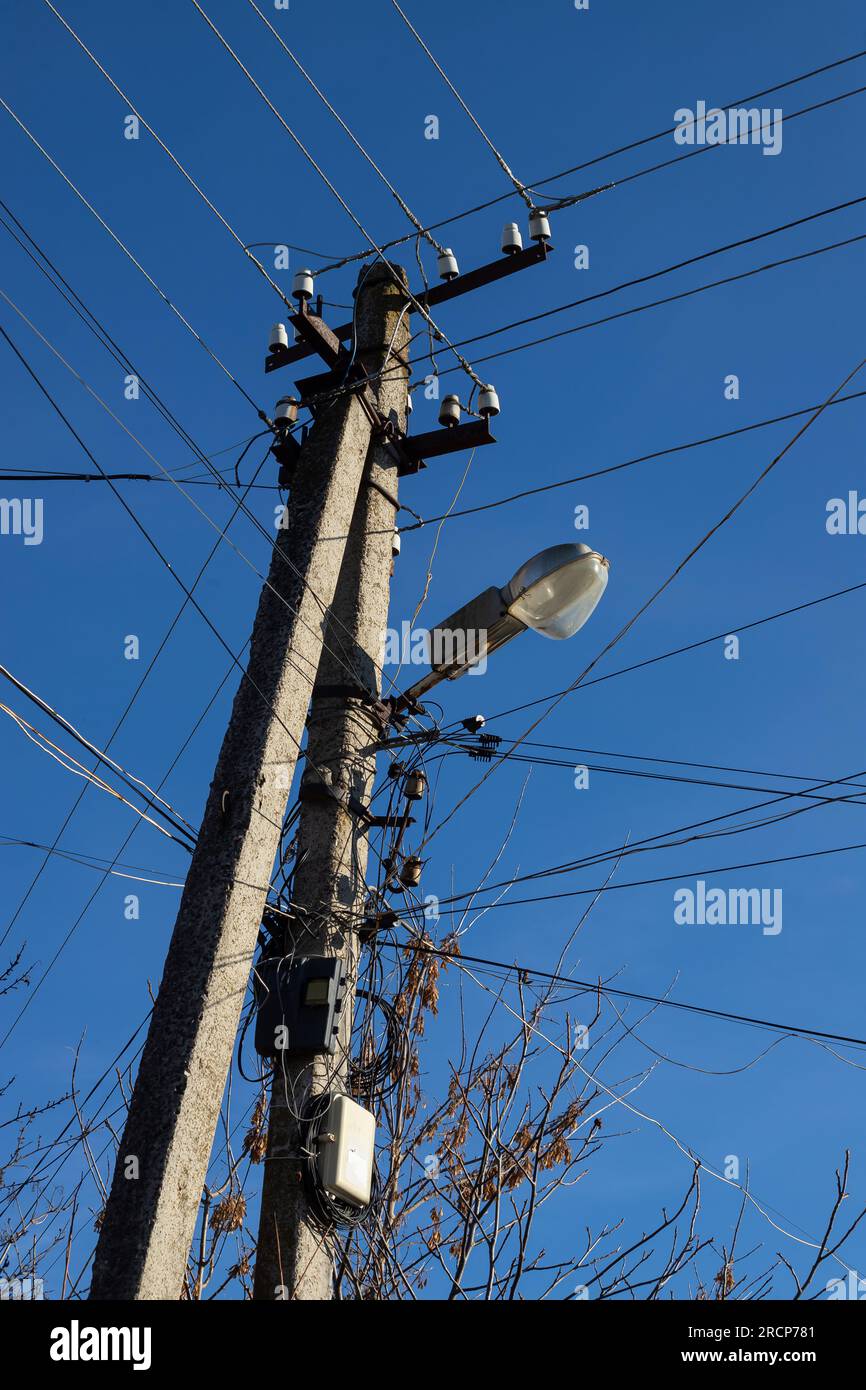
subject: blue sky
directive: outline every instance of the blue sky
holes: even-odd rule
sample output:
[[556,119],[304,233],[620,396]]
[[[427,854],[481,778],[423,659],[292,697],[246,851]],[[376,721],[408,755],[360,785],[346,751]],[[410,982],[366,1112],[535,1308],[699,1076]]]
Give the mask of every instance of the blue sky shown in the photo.
[[[485,367],[502,400],[496,447],[478,451],[459,498],[461,508],[817,403],[838,386],[862,355],[863,242],[504,358]],[[862,9],[852,0],[706,6],[592,2],[586,13],[563,1],[443,4],[409,11],[517,175],[528,184],[672,124],[677,108],[728,102],[864,47]],[[864,810],[845,803],[758,830],[625,860],[613,882],[672,875],[675,881],[606,894],[582,931],[575,970],[588,979],[618,973],[621,987],[845,1034],[863,1035],[863,850],[716,876],[704,869],[866,842]],[[555,744],[785,773],[816,781],[865,774],[863,596],[857,593],[743,634],[737,661],[719,643],[569,695],[531,736]],[[448,719],[505,710],[568,685],[792,436],[796,420],[450,522],[442,528],[423,622],[442,616],[549,543],[587,539],[611,559],[609,590],[590,624],[566,645],[527,634],[441,697]],[[125,106],[41,2],[5,9],[1,94],[260,406],[269,410],[290,376],[264,377],[261,360],[280,302],[152,139],[124,139]],[[776,158],[748,146],[725,148],[611,190],[556,216],[550,262],[440,310],[439,321],[452,339],[467,337],[866,193],[860,171],[863,95],[791,122]],[[357,230],[189,4],[84,2],[68,18],[245,242],[288,242],[340,257],[364,246]],[[4,598],[1,660],[99,745],[107,739],[184,597],[104,484],[45,484],[43,544],[0,535]],[[660,1010],[640,1032],[650,1047],[697,1070],[661,1062],[635,1102],[716,1168],[735,1153],[778,1222],[811,1239],[821,1228],[844,1147],[854,1149],[853,1197],[866,1200],[861,1073],[812,1043],[787,1040],[752,1068],[733,1075],[768,1044],[768,1034]],[[598,675],[863,581],[865,537],[827,535],[827,500],[862,488],[862,401],[829,409],[597,669]],[[389,6],[295,1],[273,20],[420,218],[431,222],[509,190],[495,160]],[[2,109],[3,198],[208,454],[230,448],[258,428],[251,408]],[[94,1081],[147,1009],[147,981],[158,981],[179,893],[140,885],[140,920],[124,920],[125,881],[108,880],[0,1053],[0,1082],[15,1074],[11,1095],[35,1102],[63,1088],[82,1031],[81,1085]],[[598,774],[579,792],[569,766],[534,768],[498,877],[535,870],[749,805],[750,793]],[[383,240],[406,230],[399,209],[248,7],[217,0],[205,6],[366,226]],[[227,671],[228,656],[195,612],[187,613],[155,666],[111,750],[136,775],[157,784]],[[641,1228],[686,1185],[689,1163],[652,1122],[621,1114],[609,1127],[623,1131],[560,1213],[554,1243],[614,1215]],[[145,401],[124,401],[123,374],[4,231],[0,285],[167,469],[188,466],[191,456]],[[471,887],[498,848],[528,769],[505,764],[436,838],[424,882],[429,893]],[[2,836],[52,843],[80,786],[4,718]],[[863,209],[854,208],[554,319],[551,329],[570,325],[863,232]],[[90,471],[91,466],[3,343],[3,468]],[[0,319],[107,471],[154,471],[152,463],[4,302]],[[9,932],[39,979],[99,880],[91,869],[53,859]],[[549,969],[583,898],[492,910],[464,943],[477,954]],[[160,484],[120,483],[121,492],[188,584],[215,536],[178,491]],[[672,892],[701,878],[714,885],[782,889],[784,928],[676,925]],[[248,634],[260,586],[255,574],[224,546],[197,590],[202,606],[236,652]],[[235,686],[231,677],[167,782],[167,798],[197,825]],[[123,806],[90,789],[60,843],[70,850],[111,859],[134,822]],[[495,257],[505,215],[526,223],[517,198],[455,224],[446,237],[465,269]],[[423,589],[434,527],[405,536],[393,587],[393,623],[410,616]],[[402,498],[424,517],[449,508],[466,462],[451,455],[403,485]],[[564,196],[678,153],[671,137],[555,184]],[[862,84],[862,60],[771,97],[787,113]],[[3,931],[42,860],[33,848],[2,847]],[[174,880],[185,856],[142,823],[123,858]],[[436,820],[478,779],[478,765],[452,758],[441,775]],[[707,1181],[706,1222],[722,1238],[734,1218],[738,1193]],[[261,571],[268,561],[263,536],[241,518],[231,535]],[[794,1260],[804,1250],[755,1216],[749,1234]],[[447,999],[427,1064],[440,1073],[452,1044]],[[352,267],[320,281],[325,297],[346,304],[356,275]],[[232,499],[198,487],[194,499],[223,525]],[[517,737],[541,709],[490,722],[490,730]],[[541,884],[537,892],[597,885],[592,870]],[[414,430],[435,426],[435,406],[415,392]],[[253,509],[270,530],[276,494],[257,490]],[[541,336],[544,326],[503,334],[483,352]],[[10,688],[3,699],[28,719],[33,711]],[[141,660],[124,659],[127,635],[140,638]],[[589,531],[573,529],[576,506],[589,507]],[[635,1043],[621,1075],[650,1057]],[[574,268],[574,246],[589,246],[589,269]],[[423,138],[428,115],[440,118],[439,140]],[[739,400],[724,398],[728,375],[739,377]]]

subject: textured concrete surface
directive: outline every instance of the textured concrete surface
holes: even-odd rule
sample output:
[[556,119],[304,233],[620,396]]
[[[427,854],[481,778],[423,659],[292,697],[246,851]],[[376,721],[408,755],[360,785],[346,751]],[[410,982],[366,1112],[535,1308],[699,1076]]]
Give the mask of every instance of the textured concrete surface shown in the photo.
[[[333,1251],[331,1241],[311,1220],[300,1177],[297,1115],[311,1094],[345,1086],[352,1018],[351,1002],[357,967],[357,936],[346,924],[346,915],[362,911],[366,895],[367,837],[357,820],[334,802],[304,802],[299,828],[299,867],[294,880],[294,902],[307,910],[309,925],[293,934],[291,945],[300,954],[342,955],[347,962],[350,987],[342,1015],[336,1056],[278,1061],[272,1088],[269,1131],[254,1287],[256,1299],[323,1300],[333,1297]],[[394,506],[375,488],[362,484],[327,633],[327,646],[319,669],[319,687],[348,682],[347,664],[365,688],[380,691],[381,673],[377,666],[388,616]],[[368,803],[375,772],[375,757],[364,751],[380,734],[363,702],[314,692],[309,721],[309,753],[314,766],[331,772],[334,788]],[[405,301],[395,284],[380,291],[385,267],[376,267],[368,280],[365,297],[369,302],[368,341],[393,342],[394,351],[404,356],[408,339],[408,313],[399,318]],[[389,373],[376,391],[380,408],[386,416],[393,412],[401,428],[406,426],[407,375],[392,356]],[[396,497],[397,470],[388,451],[376,440],[371,444],[367,476]],[[375,354],[370,354],[368,370],[375,369]]]
[[[303,451],[291,495],[288,525],[278,536],[254,625],[247,675],[240,684],[214,776],[169,949],[126,1124],[95,1258],[91,1299],[174,1299],[179,1297],[262,912],[323,639],[324,613],[333,600],[371,437],[370,421],[355,397],[347,395],[321,414]],[[374,274],[363,291],[358,314],[360,359],[373,371],[383,362],[382,346],[394,330],[401,297],[396,287],[376,289]],[[388,605],[384,537],[358,563],[358,646],[362,647]],[[375,524],[392,524],[393,510],[368,487],[363,490]],[[405,397],[405,381],[391,381],[383,390],[383,401]],[[125,1177],[129,1156],[137,1158],[138,1178]]]

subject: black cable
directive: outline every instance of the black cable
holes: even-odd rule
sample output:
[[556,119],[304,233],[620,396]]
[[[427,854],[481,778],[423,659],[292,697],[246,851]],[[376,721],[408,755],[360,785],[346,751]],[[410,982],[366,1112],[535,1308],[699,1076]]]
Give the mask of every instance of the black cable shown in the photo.
[[[513,329],[546,319],[580,306],[602,299],[626,289],[633,288],[711,258],[748,245],[866,202],[866,194],[846,201],[695,255],[648,273],[619,283],[608,288],[503,325],[455,343],[459,348],[482,341]],[[443,349],[436,349],[432,355],[436,357],[442,354]]]
[[[254,442],[271,433],[269,429],[260,432],[247,441],[235,462],[234,467],[234,479],[236,487],[241,488],[239,473],[240,465]],[[270,453],[270,446],[265,456],[265,461]]]
[[[84,483],[118,481],[169,483],[174,479],[161,475],[138,473],[107,473],[103,475],[90,473],[52,472],[35,471],[20,473],[0,468],[0,479],[5,482],[36,482],[40,483],[61,482],[80,482]],[[184,487],[199,485],[224,489],[226,483],[210,478],[182,478]],[[246,489],[274,491],[274,483],[260,484],[251,483],[246,485]]]
[[[851,844],[755,861],[746,861],[730,865],[708,867],[695,870],[684,870],[676,874],[619,883],[609,883],[594,887],[567,891],[521,899],[505,899],[488,903],[471,902],[473,910],[490,910],[575,897],[600,895],[612,891],[675,882],[756,867],[764,867],[866,849],[866,842],[858,842]],[[453,897],[440,899],[439,908],[450,905],[463,898],[474,898],[478,891],[474,889]],[[553,875],[557,870],[540,872],[525,877],[544,878]]]
[[748,623],[728,627],[721,632],[665,652],[582,682],[579,686],[565,688],[486,717],[487,722],[520,712],[546,702],[632,672],[717,642],[730,635],[746,632],[782,618],[790,616],[866,588],[866,580]]
[[[838,249],[843,249],[866,240],[866,232],[801,253],[784,258],[668,296],[623,310],[534,339],[474,360],[477,365],[492,361],[590,329],[642,313],[654,308],[685,300],[713,289],[741,281],[769,271],[810,259]],[[450,374],[459,368],[446,368],[437,374],[441,377]]]
[[[194,597],[191,589],[187,587],[135,513],[114,485],[108,484],[142,535],[183,590],[187,598],[228,653],[234,665],[240,670],[242,679],[251,679],[222,635],[210,620]],[[7,343],[50,405],[95,467],[102,473],[101,466],[77,431],[4,328],[0,324],[0,335]],[[0,1050],[5,1045],[74,932],[99,888],[100,884],[65,936],[41,978],[29,993],[26,1000],[0,1041]],[[251,681],[254,689],[268,707],[273,709],[263,692]],[[4,939],[17,917],[17,912],[5,930]],[[286,729],[280,717],[273,711],[282,728]]]
[[332,255],[293,244],[281,239],[276,240],[245,244],[243,248],[246,251],[267,247],[271,249],[284,246],[288,249],[307,255],[312,255],[318,259],[331,260],[336,258]]
[[[438,522],[476,514],[580,482],[603,476],[647,462],[761,429],[813,413],[820,405],[814,404],[807,407],[691,441],[651,452],[610,466],[524,490],[483,504],[427,518],[419,518],[418,522],[400,527],[401,535]],[[828,404],[828,408],[866,397],[866,389],[838,397]]]
[[[544,979],[550,982],[605,995],[610,995],[702,1015],[804,1037],[866,1047],[866,1038],[821,1031],[805,1026],[782,1023],[646,994],[607,986],[598,981],[587,981],[542,970],[537,968],[467,955],[460,951],[446,951],[413,943],[413,950],[462,963],[473,963],[501,970],[509,974]],[[390,942],[382,943],[396,950],[403,950],[405,946]]]
[[[535,190],[541,185],[554,182],[673,134],[678,127],[673,126],[630,142],[593,158],[531,183],[527,187]],[[718,109],[726,111],[749,103],[860,59],[866,56],[866,50],[860,50],[743,98],[727,103]],[[462,220],[517,196],[515,189],[507,192],[426,226],[426,231],[434,231]],[[412,234],[406,234],[383,243],[381,249],[386,250],[413,240]],[[365,252],[358,253],[359,257],[369,253]]]
[[239,1074],[243,1080],[251,1084],[260,1085],[262,1080],[261,1076],[253,1078],[247,1075],[243,1068],[243,1060],[242,1055],[243,1045],[250,1022],[255,1016],[258,1011],[253,1000],[242,1022],[238,1038],[236,1053],[236,1063]]
[[[697,147],[682,155],[672,157],[619,178],[593,189],[577,194],[551,200],[548,205],[551,210],[570,206],[606,191],[621,187],[646,176],[674,166],[714,150],[728,147],[728,141],[715,144],[705,144]],[[801,116],[821,110],[860,94],[866,92],[865,85],[836,95],[784,115],[783,120],[786,125]],[[742,143],[734,140],[733,144]]]
[[353,1096],[363,1096],[370,1104],[374,1097],[380,1101],[392,1094],[402,1081],[408,1062],[408,1051],[403,1028],[393,1006],[383,995],[372,990],[358,988],[355,997],[365,999],[383,1012],[386,1022],[386,1043],[370,1061],[363,1061],[360,1056],[352,1061],[349,1072],[349,1087]]
[[132,794],[143,800],[146,806],[165,821],[178,834],[170,834],[169,838],[183,847],[188,853],[192,853],[196,836],[196,830],[166,803],[159,799],[159,805],[152,789],[145,783],[136,779],[121,766],[79,732],[76,728],[35,692],[31,690],[19,680],[4,666],[0,663],[0,674],[20,693],[45,714],[86,751],[97,757],[97,762],[109,769]]
[[[779,788],[722,781],[657,772],[644,769],[627,768],[595,763],[586,763],[581,765],[591,772],[604,773],[676,784],[772,794],[778,793]],[[573,768],[573,761],[518,753],[510,757],[509,761],[543,767]],[[823,797],[810,791],[791,792],[794,798],[803,797],[826,804],[853,804],[863,807],[866,803],[857,796]],[[471,756],[476,750],[470,746],[455,751],[466,752]]]
[[[473,515],[537,495],[626,469],[644,463],[765,428],[813,413],[818,407],[818,403],[806,407],[698,439],[651,452],[607,467],[542,485],[471,507],[425,518],[416,516],[416,522],[400,527],[401,535],[438,522]],[[66,481],[73,482],[140,481],[165,483],[171,481],[163,475],[129,473],[107,474],[62,473],[40,472],[16,473],[0,468],[0,476],[7,481]],[[866,397],[866,389],[838,397],[829,403],[829,408]],[[184,478],[184,486],[195,485],[220,486],[211,479]],[[273,491],[273,484],[246,484],[247,489],[258,488]],[[412,511],[401,503],[403,510]]]
[[[13,231],[12,234],[31,259],[70,305],[102,345],[115,359],[136,375],[147,396],[186,445],[196,456],[199,461],[211,475],[216,483],[228,491],[228,484],[213,466],[209,458],[162,401],[158,394],[141,375],[136,369],[128,357],[114,340],[98,319],[57,269],[49,257],[15,216],[1,201],[0,203],[41,258],[40,262]],[[236,504],[253,526],[270,545],[273,539],[270,534],[252,511],[245,504],[242,496]],[[283,549],[276,547],[273,552],[290,571],[298,577],[304,579],[297,567]],[[310,593],[322,610],[323,616],[327,617],[329,613],[329,606],[323,604],[305,579],[305,584]],[[263,412],[258,413],[271,429],[273,424]],[[334,657],[346,668],[350,675],[355,675],[340,657]],[[276,593],[276,589],[270,583],[266,576],[259,575],[272,590]],[[242,552],[238,551],[241,556],[254,570],[258,574],[256,567],[244,556]],[[174,478],[171,479],[182,493],[183,490],[181,484]],[[290,607],[287,600],[281,595],[277,595],[283,604]],[[11,231],[7,224],[0,217],[0,225]],[[201,512],[211,524],[216,525],[206,513]],[[53,274],[62,284],[63,288],[52,278]],[[195,503],[193,503],[197,510],[201,511]],[[12,300],[7,301],[14,307]],[[99,397],[92,393],[99,402]],[[101,468],[100,473],[105,473]],[[221,538],[225,538],[223,532]]]
[[[849,801],[848,797],[821,798],[809,805],[718,831],[706,832],[706,827],[802,798],[807,793],[819,792],[828,787],[851,782],[849,777],[821,782],[798,791],[778,792],[774,790],[769,800],[738,807],[730,811],[663,831],[626,845],[617,845],[610,850],[601,851],[542,870],[528,873],[485,886],[488,890],[512,887],[516,882],[528,882],[574,872],[613,860],[618,864],[623,858],[639,853],[652,853],[700,840],[737,835],[796,817],[836,801]],[[472,896],[474,890],[456,895],[451,901]],[[513,756],[513,748],[503,756],[503,762]],[[688,834],[703,829],[705,834]],[[854,776],[866,775],[862,770]]]
[[[580,753],[613,758],[619,758],[631,761],[646,762],[747,775],[754,777],[771,777],[782,780],[811,781],[819,780],[813,775],[781,773],[764,769],[756,769],[681,759],[676,759],[646,755],[637,755],[616,751],[591,749],[570,745],[547,743],[527,739],[522,741],[521,747],[549,749],[560,752]],[[849,785],[866,792],[866,782],[847,781],[839,785]],[[497,736],[497,741],[510,738],[509,735]],[[466,744],[461,745],[466,747],[479,746]]]

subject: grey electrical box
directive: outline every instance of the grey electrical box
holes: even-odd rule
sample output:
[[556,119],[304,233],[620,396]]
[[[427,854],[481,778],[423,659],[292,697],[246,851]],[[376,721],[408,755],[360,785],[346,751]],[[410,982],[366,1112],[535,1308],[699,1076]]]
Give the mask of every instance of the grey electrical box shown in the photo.
[[254,979],[256,1010],[255,1049],[262,1056],[272,1058],[289,1054],[334,1053],[346,985],[345,963],[336,957],[295,957],[274,955],[263,959],[256,967]]

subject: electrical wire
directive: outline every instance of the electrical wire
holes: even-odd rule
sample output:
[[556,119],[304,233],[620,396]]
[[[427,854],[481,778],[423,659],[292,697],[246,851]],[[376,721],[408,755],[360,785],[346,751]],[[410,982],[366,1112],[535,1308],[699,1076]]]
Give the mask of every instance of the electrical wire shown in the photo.
[[[574,308],[605,298],[620,291],[638,286],[715,257],[752,244],[834,214],[862,205],[866,200],[866,194],[855,197],[686,258],[646,274],[628,279],[608,288],[553,307],[458,341],[457,346],[463,347],[492,338],[508,331],[550,318]],[[438,356],[442,350],[435,350],[433,356]]]
[[[108,483],[112,491],[165,567],[184,591],[221,645],[235,659],[230,647],[188,589],[168,560],[114,484]],[[0,296],[13,308],[44,344],[50,348],[67,369],[146,454],[161,468],[160,463],[98,395],[14,303],[1,288]],[[1,325],[0,332],[93,464],[102,472],[101,466]],[[217,532],[221,540],[226,539],[226,529],[221,527],[190,498],[194,507]],[[244,669],[237,663],[242,675],[253,687],[268,707],[273,708],[267,698]],[[237,552],[260,578],[265,578],[253,563],[229,540],[229,546]],[[302,679],[306,679],[312,689],[313,677],[293,664],[293,668]],[[287,736],[300,752],[300,746],[273,710]],[[176,487],[183,493],[183,488],[177,479],[171,478]],[[281,595],[277,595],[286,607],[290,607]]]
[[[598,684],[719,642],[729,635],[740,634],[810,609],[866,588],[866,581],[858,583],[752,621],[727,628],[723,631],[667,651],[581,682],[579,689],[585,689]],[[485,717],[487,722],[514,714],[569,694],[575,687],[569,686],[563,689]]]
[[[683,301],[717,288],[747,280],[767,272],[815,258],[833,251],[847,248],[866,240],[866,233],[862,233],[800,253],[775,260],[739,273],[725,277],[664,297],[622,310],[521,343],[475,359],[478,366],[588,330],[640,314],[656,308]],[[439,377],[450,375],[456,368],[449,367],[438,373]]]
[[[562,209],[584,201],[601,193],[625,186],[639,179],[677,165],[701,155],[726,147],[730,144],[747,143],[747,141],[736,140],[731,142],[709,143],[700,145],[684,154],[658,162],[595,188],[556,199],[550,203],[551,209]],[[784,122],[787,126],[794,120],[802,116],[814,113],[866,92],[866,85],[844,92],[784,115]],[[775,115],[757,127],[755,133],[760,134],[766,129],[775,125]]]
[[[438,522],[477,514],[577,483],[604,476],[645,463],[735,437],[810,414],[818,408],[817,403],[812,405],[742,426],[644,454],[619,463],[530,488],[472,507],[424,518],[418,517],[416,523],[400,526],[401,535]],[[839,396],[831,402],[829,408],[866,397],[866,390]]]
[[[13,837],[0,833],[0,848],[24,847],[42,851],[51,856],[93,869],[102,870],[107,865],[111,866],[115,861],[77,851],[62,849],[25,838]],[[158,874],[165,875],[169,871],[159,870],[119,862],[117,868],[109,867],[108,872],[118,877],[144,882],[157,886],[163,886],[176,888],[183,887],[183,882],[168,881],[164,876],[159,878],[140,876]],[[138,869],[138,875],[128,872],[120,872],[128,869]]]
[[[489,903],[475,904],[478,909],[492,910],[610,892],[674,882],[730,873],[745,869],[797,862],[866,849],[866,841],[752,861],[746,861],[733,864],[682,870],[678,873],[587,888],[570,890],[524,898],[508,898]],[[453,898],[440,898],[440,907],[449,905],[460,897],[471,897],[478,891],[474,889]],[[542,871],[532,877],[542,878],[548,876],[549,871]],[[802,808],[808,810],[815,807]]]
[[[637,139],[549,176],[533,181],[528,187],[537,192],[543,185],[552,183],[658,140],[674,134],[678,126],[674,126]],[[866,57],[866,50],[861,50],[734,101],[716,109],[728,111],[735,107],[740,107],[829,71]],[[427,225],[427,231],[436,231],[511,199],[516,192],[509,191]],[[319,273],[341,268],[364,257],[368,252],[363,251],[335,261],[333,265],[324,267]],[[382,243],[385,251],[412,241],[412,236],[404,235]],[[785,121],[820,108],[820,106],[807,108],[785,117]],[[861,88],[832,100],[843,100],[860,93]],[[593,196],[597,190],[591,190],[577,197],[584,199]],[[671,162],[690,157],[695,150]],[[608,189],[617,185],[609,184],[602,187]],[[645,172],[655,172],[661,165]],[[721,146],[704,146],[703,150]]]
[[119,86],[64,17],[49,0],[44,0],[45,4],[132,112],[213,214],[262,275],[270,287],[291,310],[292,305],[258,259],[252,255],[249,248],[224,216],[206,195],[198,184],[141,113],[128,96]]
[[410,222],[419,236],[425,238],[438,254],[444,254],[444,249],[431,233],[426,230],[397,190],[331,103],[292,50],[288,46],[280,34],[262,12],[254,0],[248,0],[248,3],[264,24],[303,77],[344,131],[364,158],[391,193],[401,210]]
[[4,703],[0,701],[0,710],[11,718],[29,740],[74,775],[82,776],[94,786],[115,798],[164,835],[191,853],[192,847],[187,836],[189,832],[184,832],[184,839],[173,833],[125,797],[108,783],[94,773],[87,770],[78,760],[54,743],[44,734]]
[[87,751],[96,756],[99,762],[112,769],[132,791],[141,796],[141,789],[150,794],[145,803],[164,817],[169,824],[187,839],[196,837],[195,827],[144,781],[127,772],[121,765],[89,740],[45,700],[21,681],[4,665],[0,662],[0,674],[8,680],[10,684],[49,717]]
[[[640,840],[589,855],[541,870],[514,877],[501,883],[486,885],[493,889],[508,889],[516,883],[548,878],[613,861],[616,866],[626,857],[639,853],[650,853],[702,840],[735,835],[793,818],[832,802],[849,798],[822,798],[805,806],[721,830],[707,832],[706,828],[754,812],[800,799],[802,794],[819,792],[830,786],[849,785],[852,779],[847,776],[818,783],[796,792],[773,793],[770,800],[739,807],[725,813],[656,833]],[[448,901],[473,898],[475,890],[469,890]],[[703,830],[703,834],[688,833]],[[858,771],[855,777],[865,774]]]
[[530,211],[534,212],[534,203],[526,188],[515,175],[502,155],[485,131],[426,43],[396,0],[391,0],[392,5],[438,72],[461,107],[494,156],[497,162],[513,186],[514,191],[522,198]]
[[198,333],[190,322],[150,275],[139,261],[47,151],[4,99],[0,95],[0,104],[12,118],[22,131],[57,172],[66,184],[144,277],[171,311],[207,353],[240,393],[264,423],[271,424],[270,419],[234,376],[226,365]]
[[[115,359],[136,375],[146,394],[166,421],[193,452],[220,486],[226,486],[209,458],[176,418],[89,308],[64,278],[42,248],[5,205],[0,203],[41,259],[37,259],[13,231],[14,237],[96,337]],[[4,295],[18,314],[115,421],[159,468],[165,481],[172,481],[197,510],[215,529],[220,530],[207,513],[194,502],[165,467],[138,439],[39,331],[15,304]],[[321,609],[323,618],[329,616],[330,608],[319,599],[306,578],[282,548],[272,547],[272,551],[304,585]],[[253,512],[247,507],[242,496],[238,504],[244,515],[271,546],[273,540]],[[297,612],[273,587],[267,579],[233,542],[227,542],[271,589],[282,603],[292,612]],[[353,680],[359,679],[354,663],[332,653]],[[247,445],[251,444],[260,435],[254,435]],[[108,481],[108,475],[103,471],[103,480]],[[237,480],[237,463],[234,474]]]
[[[656,763],[664,765],[747,775],[753,777],[770,777],[780,780],[790,780],[799,782],[819,780],[812,776],[755,769],[690,760],[678,759],[587,748],[570,745],[547,743],[525,739],[522,747],[548,749],[553,751],[586,754],[634,761]],[[866,792],[866,782],[846,779],[838,785],[847,785]],[[508,734],[497,738],[509,738]],[[768,790],[772,789],[752,788],[756,790]],[[463,744],[465,748],[471,745]]]
[[[846,1044],[866,1049],[866,1038],[821,1031],[805,1025],[789,1024],[633,991],[624,990],[595,981],[589,981],[517,963],[510,963],[465,954],[462,950],[449,950],[413,943],[412,949],[423,955],[486,966],[517,977],[541,979],[551,983],[600,995],[617,997],[700,1015],[728,1022],[740,1023],[785,1034]],[[395,950],[405,949],[397,943],[383,942],[385,946]]]
[[[589,762],[580,765],[589,772],[616,775],[680,785],[696,786],[720,789],[772,793],[777,792],[779,788],[685,776],[640,769],[614,766]],[[563,768],[575,771],[573,761],[540,756],[536,754],[515,754],[513,761],[533,766]],[[823,804],[840,803],[864,806],[866,802],[857,796],[821,797],[812,792],[804,791],[793,795],[819,801]],[[469,747],[459,749],[471,756],[478,751]],[[866,793],[866,784],[862,789]]]
[[[140,532],[165,566],[181,586],[188,599],[199,613],[240,670],[243,678],[249,680],[263,700],[267,699],[247,674],[228,644],[201,608],[190,589],[183,583],[146,529],[115,487],[109,484]],[[31,989],[24,1003],[0,1041],[0,1050],[5,1045],[83,919],[90,905],[108,877],[106,873],[69,929],[37,984]],[[1,324],[0,324],[0,334],[9,345],[49,403],[93,464],[102,471],[97,460]],[[3,939],[7,936],[24,903],[35,885],[35,878],[6,930]],[[118,859],[134,831],[134,826],[118,853]],[[278,714],[274,713],[276,719],[282,724]],[[196,581],[201,578],[202,569]]]
[[[161,462],[133,432],[18,306],[1,287],[0,296],[13,310],[107,414],[159,469],[225,543],[229,546],[274,595],[278,602],[296,617],[302,626],[319,638],[320,630],[312,626],[272,583],[269,579],[235,542],[227,537],[226,528],[222,527],[186,492],[182,482],[168,472]],[[273,553],[278,554],[300,581],[320,609],[323,618],[329,614],[329,606],[320,599],[303,574],[281,547],[273,547]],[[297,664],[297,660],[309,661],[296,652],[291,664],[301,678],[307,680],[312,689],[315,672],[304,672]],[[338,652],[330,652],[354,680],[359,673]],[[261,531],[261,523],[248,512],[242,497],[239,505],[245,516],[249,516]],[[294,746],[299,747],[297,742],[282,725]],[[97,468],[101,467],[92,455],[88,455]],[[131,509],[123,502],[125,509],[133,516]],[[111,485],[117,497],[122,495]],[[272,538],[264,531],[270,544]]]
[[[130,698],[127,702],[106,743],[106,750],[110,747],[125,722],[149,677],[192,599],[193,594],[218,550],[221,543],[217,540],[201,566],[190,588],[190,593],[183,600]],[[56,849],[86,793],[86,785],[81,791],[67,814],[51,848],[30,883],[0,939],[0,947],[4,943],[49,862],[51,853]],[[232,653],[232,662],[178,754],[178,759],[185,749],[237,665],[239,669],[239,657]],[[237,504],[227,523],[228,528],[236,517],[239,509]],[[161,787],[165,783],[173,765],[164,778]]]
[[[390,265],[381,249],[318,163],[213,22],[197,0],[190,0],[194,7],[268,107],[301,152],[338,201],[357,228],[369,242],[378,259],[391,271]],[[435,323],[427,308],[406,287],[401,287],[410,302],[443,342],[450,345],[448,337]],[[469,362],[455,348],[454,353],[459,365],[477,387],[483,387],[483,383]]]
[[[711,539],[728,523],[799,440],[820,417],[832,400],[839,396],[866,364],[865,356],[847,374],[821,405],[804,423],[717,521],[703,535],[663,581],[639,607],[635,613],[602,648],[561,696],[556,697],[527,729],[522,737],[528,737],[568,693],[579,687],[594,668],[631,630],[640,619]],[[431,840],[454,816],[507,758],[505,753],[458,801],[452,809],[422,841],[421,848]]]

